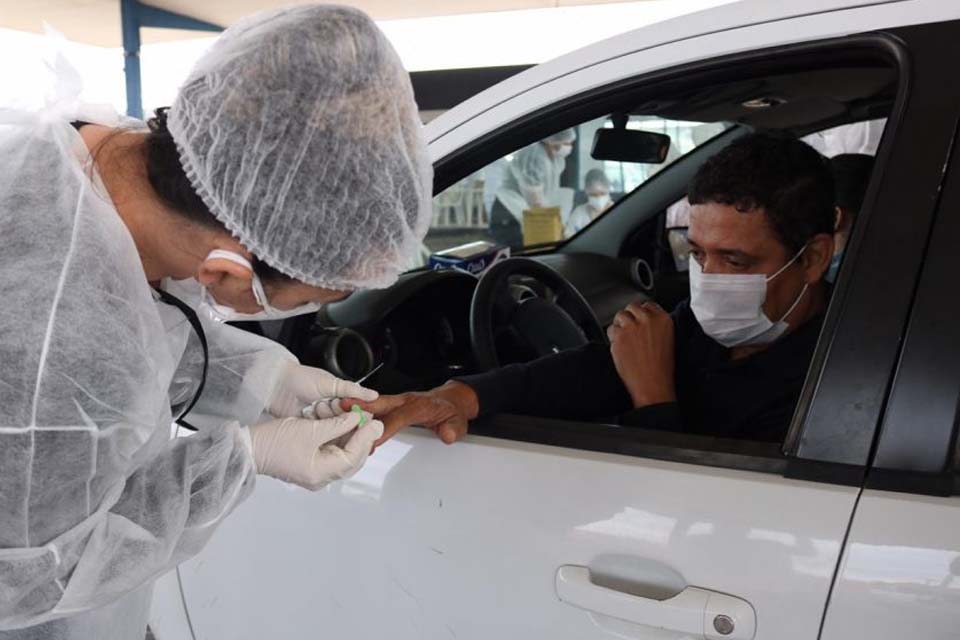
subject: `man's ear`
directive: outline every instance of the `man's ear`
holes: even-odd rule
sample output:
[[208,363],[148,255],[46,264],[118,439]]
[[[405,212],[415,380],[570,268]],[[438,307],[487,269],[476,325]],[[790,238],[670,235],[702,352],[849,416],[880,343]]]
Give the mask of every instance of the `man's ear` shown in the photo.
[[805,283],[814,284],[822,279],[829,267],[834,253],[834,239],[832,234],[822,233],[814,236],[808,243],[806,249],[801,257],[804,271]]

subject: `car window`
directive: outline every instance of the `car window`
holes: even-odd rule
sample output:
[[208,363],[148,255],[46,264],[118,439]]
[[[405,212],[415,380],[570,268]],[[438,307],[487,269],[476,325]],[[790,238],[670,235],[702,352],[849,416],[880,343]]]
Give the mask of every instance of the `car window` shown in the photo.
[[626,129],[669,135],[669,148],[662,162],[654,164],[594,159],[591,152],[597,130],[614,128],[612,117],[606,116],[555,132],[542,140],[515,150],[460,180],[435,196],[433,203],[433,219],[421,253],[421,264],[425,264],[432,254],[473,242],[482,241],[509,247],[513,251],[529,246],[560,241],[574,236],[618,201],[675,161],[730,127],[728,123],[703,123],[668,119],[652,116],[630,116]]

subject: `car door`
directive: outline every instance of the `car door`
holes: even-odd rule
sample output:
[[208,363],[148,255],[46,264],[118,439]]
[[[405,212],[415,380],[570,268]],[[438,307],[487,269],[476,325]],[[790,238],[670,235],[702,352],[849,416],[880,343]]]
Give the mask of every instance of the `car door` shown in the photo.
[[933,640],[956,638],[960,624],[960,490],[957,441],[960,391],[960,300],[957,296],[956,275],[957,246],[960,241],[960,150],[955,146],[920,282],[915,295],[908,329],[872,464],[852,524],[828,610],[822,637],[826,640],[866,637],[876,640],[892,640],[912,636]]
[[[883,390],[889,385],[955,122],[957,95],[929,71],[930,61],[955,48],[956,28],[935,25],[901,30],[882,38],[904,75],[896,112],[883,142],[863,218],[854,232],[791,435],[783,445],[735,442],[516,416],[499,416],[472,426],[472,434],[452,447],[443,446],[431,433],[411,428],[382,446],[358,474],[315,495],[262,477],[253,496],[231,517],[205,551],[180,568],[184,597],[196,638],[602,638],[817,638],[883,404]],[[766,25],[724,33],[726,52],[743,42],[773,38]],[[473,140],[463,153],[492,156],[485,140]],[[790,50],[778,48],[755,53],[768,58]],[[718,47],[714,34],[701,44],[710,52]],[[871,312],[882,304],[890,305],[882,318]],[[776,25],[778,39],[791,25]]]

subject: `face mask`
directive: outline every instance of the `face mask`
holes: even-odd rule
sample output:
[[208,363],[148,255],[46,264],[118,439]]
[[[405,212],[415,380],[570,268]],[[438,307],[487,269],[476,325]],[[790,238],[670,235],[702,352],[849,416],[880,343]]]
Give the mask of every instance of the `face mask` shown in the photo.
[[601,210],[605,208],[611,201],[609,195],[602,196],[598,196],[588,197],[588,202],[589,206],[595,210]]
[[831,284],[835,282],[837,277],[841,261],[843,255],[842,252],[833,255],[829,267],[825,276],[825,280]]
[[572,152],[572,145],[565,145],[565,144],[558,147],[554,152],[554,156],[558,158],[565,158],[569,156]]
[[244,267],[252,273],[252,292],[257,303],[262,307],[262,311],[251,313],[242,313],[232,307],[218,303],[209,292],[205,286],[202,290],[200,306],[212,320],[219,322],[277,320],[310,313],[314,313],[322,307],[323,303],[310,303],[288,310],[283,310],[272,307],[269,302],[260,279],[254,270],[252,264],[241,255],[225,250],[214,250],[208,255],[207,260],[214,258],[225,259]]
[[797,306],[808,288],[806,284],[791,307],[777,322],[771,321],[761,309],[767,294],[767,285],[797,260],[806,247],[769,278],[762,274],[704,274],[697,260],[691,259],[689,265],[691,296],[691,309],[706,334],[725,347],[770,344],[782,336],[789,326],[784,320]]

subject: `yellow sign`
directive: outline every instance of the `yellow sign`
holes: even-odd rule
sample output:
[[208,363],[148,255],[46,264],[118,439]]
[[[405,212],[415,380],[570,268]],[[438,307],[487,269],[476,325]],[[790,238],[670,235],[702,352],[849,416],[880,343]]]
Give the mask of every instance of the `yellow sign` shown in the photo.
[[524,246],[558,242],[563,239],[563,225],[560,207],[547,207],[545,208],[533,208],[524,210],[522,230]]

